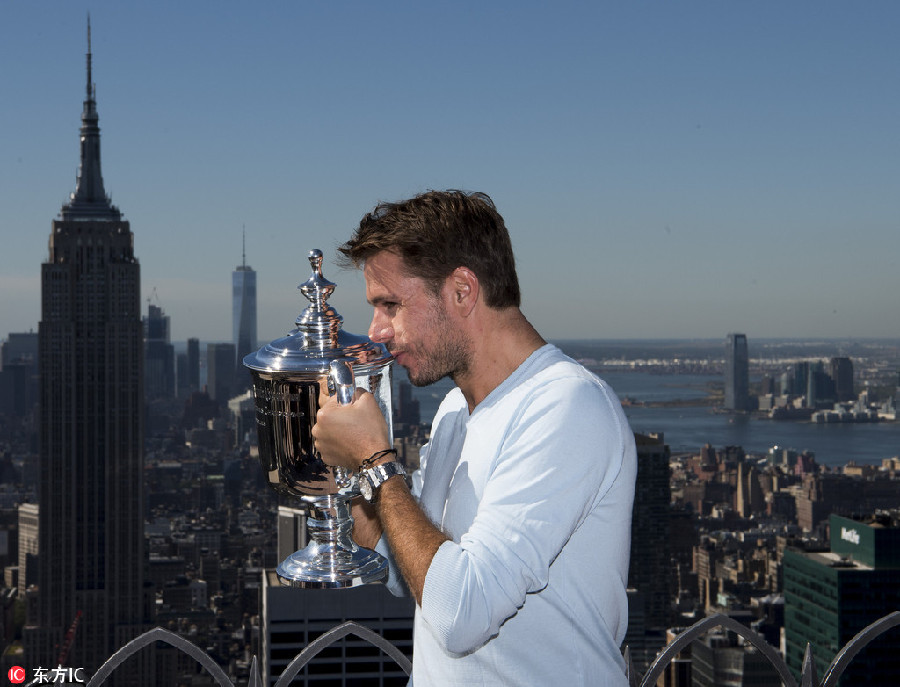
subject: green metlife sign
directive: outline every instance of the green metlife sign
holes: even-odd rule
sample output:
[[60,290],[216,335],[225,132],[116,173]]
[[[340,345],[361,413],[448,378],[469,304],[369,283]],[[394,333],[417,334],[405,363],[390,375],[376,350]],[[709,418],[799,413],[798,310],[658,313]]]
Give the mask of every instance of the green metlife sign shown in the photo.
[[875,568],[891,568],[900,567],[900,527],[894,526],[889,522],[875,520],[863,522],[832,514],[830,518],[831,540],[831,549],[833,553],[850,557],[856,562]]

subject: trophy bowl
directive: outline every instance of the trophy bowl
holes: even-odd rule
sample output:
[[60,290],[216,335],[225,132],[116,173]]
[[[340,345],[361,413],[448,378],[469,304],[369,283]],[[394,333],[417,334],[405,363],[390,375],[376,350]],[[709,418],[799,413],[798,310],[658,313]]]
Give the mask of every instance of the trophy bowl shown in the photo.
[[312,437],[322,382],[340,403],[351,403],[357,386],[373,393],[391,431],[392,427],[391,374],[393,359],[384,346],[342,330],[342,318],[327,302],[336,285],[322,277],[323,252],[314,248],[308,255],[312,271],[310,278],[298,287],[310,303],[295,321],[296,327],[282,338],[274,340],[242,360],[251,373],[255,401],[260,463],[268,484],[280,494],[299,499],[307,504],[310,543],[281,562],[276,570],[282,584],[306,588],[346,588],[384,580],[388,566],[382,555],[353,543],[350,501],[360,494],[357,475],[323,463]]

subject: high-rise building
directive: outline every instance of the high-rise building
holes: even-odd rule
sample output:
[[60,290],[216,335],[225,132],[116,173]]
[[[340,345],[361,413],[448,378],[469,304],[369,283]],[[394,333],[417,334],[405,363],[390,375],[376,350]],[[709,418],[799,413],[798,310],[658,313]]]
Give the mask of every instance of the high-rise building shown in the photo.
[[189,338],[187,341],[187,369],[189,392],[201,391],[200,378],[200,351],[199,340],[195,338]]
[[[42,266],[42,304],[39,331],[40,392],[40,490],[37,600],[35,613],[27,619],[24,640],[28,665],[55,668],[67,630],[78,617],[77,638],[69,647],[68,664],[92,673],[115,651],[144,630],[143,442],[143,353],[140,308],[140,275],[129,224],[105,194],[100,165],[100,134],[91,67],[90,28],[88,24],[87,91],[82,114],[80,168],[75,191],[52,224],[47,261]],[[130,684],[140,684],[137,675],[144,673],[138,661],[116,678]]]
[[[831,514],[830,519],[831,550],[827,552],[805,552],[785,549],[783,560],[785,616],[786,663],[799,677],[808,641],[812,646],[818,675],[823,675],[836,654],[859,632],[894,609],[900,608],[900,520],[895,516],[885,515],[853,519]],[[876,638],[854,657],[843,674],[841,685],[892,685],[900,672],[900,655],[897,651],[896,634],[892,632]]]
[[31,503],[23,503],[18,506],[18,565],[19,569],[18,592],[19,596],[24,599],[28,587],[37,583],[37,576],[36,563],[39,545],[39,505]]
[[233,295],[233,342],[236,354],[235,363],[235,380],[240,388],[249,387],[250,383],[249,373],[242,363],[244,357],[257,349],[257,311],[256,288],[256,272],[246,264],[246,252],[244,239],[244,249],[242,255],[242,264],[236,267],[232,275]]
[[835,357],[830,360],[831,370],[831,376],[834,386],[835,400],[840,402],[853,400],[855,398],[854,393],[854,376],[852,360],[847,357]]
[[[779,684],[778,676],[769,659],[751,644],[745,642],[736,633],[729,629],[717,628],[692,642],[690,651],[691,657],[691,684],[695,687],[768,687]],[[746,612],[715,609],[747,625],[751,617]]]
[[641,672],[646,671],[656,654],[665,644],[665,631],[671,621],[672,593],[675,571],[672,564],[669,532],[670,488],[670,450],[661,434],[635,434],[638,464],[632,520],[632,531],[628,586],[629,624],[625,642],[630,648],[633,662]]
[[642,435],[635,434],[638,463],[632,523],[631,562],[629,568],[629,585],[638,588],[646,598],[646,617],[651,626],[664,629],[671,623],[671,569],[669,539],[670,481],[670,450],[661,434]]
[[233,344],[227,343],[208,343],[207,348],[207,388],[209,397],[217,402],[221,408],[225,408],[227,403],[235,393],[235,349]]
[[745,334],[731,333],[727,335],[726,352],[725,391],[724,407],[730,410],[745,411],[750,409],[749,386],[749,360],[747,338]]
[[148,315],[143,319],[145,343],[145,393],[148,400],[173,397],[175,393],[175,382],[174,349],[170,341],[170,319],[159,306],[148,304]]
[[37,334],[33,332],[27,333],[10,333],[6,341],[0,343],[0,413],[18,417],[22,417],[32,412],[37,399],[38,359],[38,347]]
[[0,346],[0,369],[4,368],[8,365],[21,360],[35,360],[37,356],[38,344],[38,335],[32,331],[28,333],[10,333],[7,338]]

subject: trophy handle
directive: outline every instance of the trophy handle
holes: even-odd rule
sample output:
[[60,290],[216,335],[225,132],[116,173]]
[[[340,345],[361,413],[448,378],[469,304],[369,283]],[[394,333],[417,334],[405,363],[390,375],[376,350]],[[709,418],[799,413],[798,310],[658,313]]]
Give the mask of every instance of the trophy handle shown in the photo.
[[353,402],[355,391],[355,380],[351,363],[345,359],[331,361],[329,368],[328,385],[329,395],[337,394],[337,400],[342,405],[347,405]]
[[[355,379],[351,363],[345,359],[331,361],[329,368],[329,373],[327,382],[329,393],[337,396],[338,403],[342,405],[349,405],[353,400],[355,392]],[[341,488],[349,488],[352,478],[343,467],[334,467],[333,469],[336,485]]]

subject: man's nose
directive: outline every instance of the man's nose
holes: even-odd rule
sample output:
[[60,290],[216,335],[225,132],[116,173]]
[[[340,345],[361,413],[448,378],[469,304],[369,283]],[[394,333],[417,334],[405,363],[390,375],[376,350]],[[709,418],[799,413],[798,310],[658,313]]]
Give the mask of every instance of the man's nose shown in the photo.
[[379,343],[385,343],[389,341],[393,338],[393,330],[386,318],[382,317],[376,312],[374,315],[368,331],[369,338],[374,342]]

